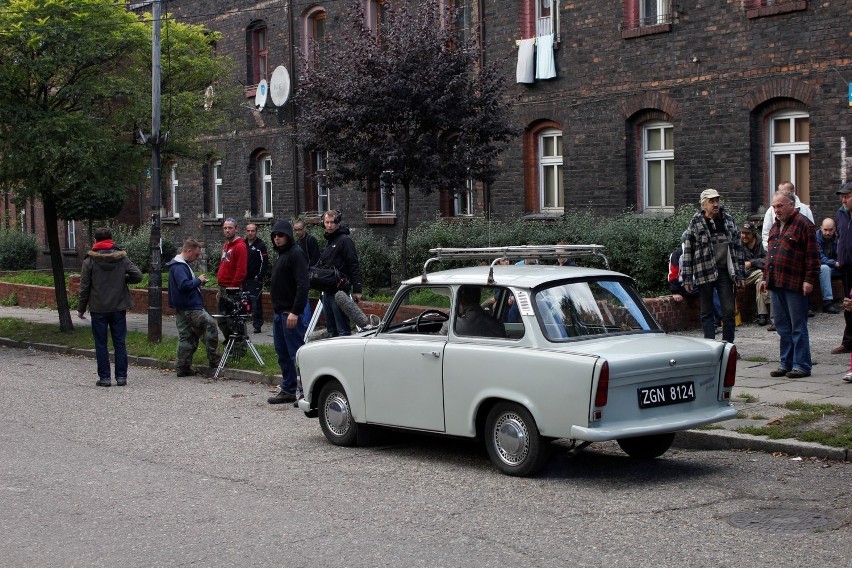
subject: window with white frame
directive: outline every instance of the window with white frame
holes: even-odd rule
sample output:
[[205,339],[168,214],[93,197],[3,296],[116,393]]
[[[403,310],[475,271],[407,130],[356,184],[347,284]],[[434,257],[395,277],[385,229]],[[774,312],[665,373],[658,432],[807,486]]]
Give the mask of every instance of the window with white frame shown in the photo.
[[673,125],[667,122],[655,121],[642,126],[642,182],[644,198],[644,209],[649,210],[672,210],[674,206],[674,161],[673,138]]
[[650,26],[667,23],[670,23],[671,15],[670,0],[640,0],[640,15],[640,26]]
[[536,8],[536,36],[552,35],[554,32],[554,0],[534,0]]
[[313,153],[313,164],[316,193],[317,211],[322,213],[331,209],[330,197],[327,180],[328,168],[328,155],[327,151],[318,151]]
[[169,180],[168,197],[169,202],[168,203],[166,214],[171,217],[176,218],[180,217],[179,209],[178,194],[179,182],[176,164],[172,164],[170,168]]
[[474,183],[473,179],[467,179],[465,185],[465,187],[454,195],[453,206],[453,216],[472,216],[474,212],[473,209]]
[[809,184],[809,115],[804,112],[784,112],[775,115],[770,119],[769,138],[769,163],[770,181],[769,194],[771,195],[780,183],[790,181],[795,184],[797,196],[805,203],[810,203]]
[[68,249],[76,249],[76,223],[73,219],[66,222],[66,244]]
[[213,199],[214,209],[214,214],[216,218],[223,218],[223,196],[222,192],[223,188],[222,173],[222,161],[217,161],[213,163],[212,172]]
[[539,134],[538,145],[538,155],[539,169],[538,174],[540,207],[542,211],[562,211],[564,206],[563,177],[562,132],[554,129],[547,129]]
[[386,214],[395,212],[395,196],[394,185],[392,177],[392,172],[383,172],[379,187],[379,211]]
[[261,166],[261,175],[262,211],[264,217],[273,217],[272,206],[272,160],[270,155],[266,155],[260,158]]

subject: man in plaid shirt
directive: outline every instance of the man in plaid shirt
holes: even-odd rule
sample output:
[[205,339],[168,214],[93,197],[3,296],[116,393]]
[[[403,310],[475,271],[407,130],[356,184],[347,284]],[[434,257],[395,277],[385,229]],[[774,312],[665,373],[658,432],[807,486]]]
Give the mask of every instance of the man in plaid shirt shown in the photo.
[[814,224],[796,209],[794,196],[784,193],[776,193],[771,203],[776,215],[776,220],[770,231],[768,239],[769,246],[763,279],[760,284],[760,291],[770,289],[772,300],[772,309],[778,334],[780,338],[780,367],[769,374],[774,377],[802,378],[810,376],[812,365],[807,324],[809,296],[819,278],[820,262]]
[[745,255],[737,225],[732,216],[726,213],[720,205],[720,193],[714,189],[705,189],[700,196],[701,211],[696,212],[687,229],[687,237],[683,244],[683,259],[682,277],[685,289],[691,293],[694,282],[699,291],[702,327],[706,339],[715,339],[715,326],[713,304],[714,291],[718,292],[722,313],[722,340],[733,343],[735,330],[734,319],[735,302],[734,285],[741,288],[745,279],[744,259]]

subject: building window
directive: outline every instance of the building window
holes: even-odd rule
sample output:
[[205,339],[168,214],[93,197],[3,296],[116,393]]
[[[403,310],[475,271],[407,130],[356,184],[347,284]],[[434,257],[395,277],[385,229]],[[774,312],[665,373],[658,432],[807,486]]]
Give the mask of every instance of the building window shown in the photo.
[[308,216],[318,216],[331,208],[331,204],[327,178],[329,163],[328,152],[324,151],[312,151],[308,154],[308,158],[306,164],[305,202]]
[[250,85],[256,85],[263,79],[268,79],[268,60],[267,27],[264,22],[255,22],[249,27],[247,35],[247,51],[249,58],[247,70],[248,74],[247,79]]
[[386,34],[386,29],[388,22],[388,4],[387,0],[367,0],[365,7],[365,15],[367,26],[372,32],[375,37],[379,39]]
[[640,0],[640,26],[649,26],[670,23],[670,0]]
[[554,31],[554,20],[553,16],[554,8],[554,0],[535,0],[536,10],[536,36],[538,37],[548,35],[552,35]]
[[805,203],[810,203],[809,184],[809,114],[802,112],[785,112],[772,116],[769,122],[769,170],[770,174],[769,195],[773,195],[775,189],[781,182],[790,181],[795,184],[797,196]]
[[[395,213],[395,195],[394,184],[391,175],[383,175],[379,185],[379,209],[380,213],[384,214]],[[388,174],[392,174],[392,172],[385,172]]]
[[472,38],[472,25],[471,0],[454,0],[453,4],[455,17],[454,28],[455,40],[460,45],[464,45]]
[[73,219],[66,222],[66,245],[68,249],[76,249],[77,244],[76,241],[76,223]]
[[454,194],[453,205],[453,216],[461,217],[462,216],[472,216],[474,213],[473,200],[475,189],[474,181],[470,179],[467,180],[463,189]]
[[563,175],[562,134],[560,130],[548,129],[539,134],[538,145],[539,202],[541,211],[562,211],[564,206],[563,199]]
[[309,65],[315,68],[322,62],[326,47],[326,13],[324,9],[317,7],[307,14],[305,20],[305,42],[304,51],[308,59]]
[[179,182],[176,164],[171,164],[169,171],[168,187],[166,192],[164,208],[165,208],[165,217],[180,218],[178,195]]
[[265,155],[260,158],[261,185],[262,205],[262,213],[264,217],[273,217],[272,206],[272,163],[271,156]]
[[213,188],[213,205],[215,218],[223,218],[223,197],[222,192],[223,188],[222,175],[222,161],[215,161],[211,170],[211,184]]
[[642,179],[644,199],[644,206],[646,210],[674,210],[674,162],[673,139],[673,127],[670,123],[660,122],[650,122],[642,128]]

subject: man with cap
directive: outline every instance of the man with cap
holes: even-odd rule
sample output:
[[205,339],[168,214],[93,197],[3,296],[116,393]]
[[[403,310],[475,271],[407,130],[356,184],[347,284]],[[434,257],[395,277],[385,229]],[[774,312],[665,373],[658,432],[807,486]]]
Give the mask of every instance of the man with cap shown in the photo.
[[[841,196],[842,203],[835,215],[835,222],[837,237],[837,259],[840,265],[839,269],[843,280],[844,292],[844,298],[848,298],[852,287],[852,181],[846,181],[836,193]],[[845,327],[840,345],[830,351],[834,354],[852,352],[852,312],[844,311]]]
[[819,255],[813,223],[796,209],[794,196],[788,193],[777,192],[773,197],[772,204],[776,214],[776,220],[769,234],[769,246],[763,278],[760,284],[760,290],[771,290],[773,316],[780,340],[780,364],[777,370],[770,372],[771,377],[801,378],[810,376],[812,365],[807,324],[809,296],[819,277]]
[[769,312],[769,297],[768,292],[759,290],[759,283],[762,279],[766,253],[761,241],[757,238],[757,228],[751,223],[747,222],[740,227],[740,238],[744,249],[745,257],[746,285],[754,285],[756,293],[757,325],[766,326],[768,322]]
[[687,237],[684,244],[682,277],[686,291],[691,291],[695,285],[699,291],[702,327],[705,339],[715,338],[715,326],[713,310],[713,292],[718,292],[722,310],[722,340],[733,343],[734,339],[734,285],[741,287],[745,281],[744,252],[736,222],[720,205],[721,196],[717,190],[708,187],[700,195],[701,209],[691,219],[687,229]]

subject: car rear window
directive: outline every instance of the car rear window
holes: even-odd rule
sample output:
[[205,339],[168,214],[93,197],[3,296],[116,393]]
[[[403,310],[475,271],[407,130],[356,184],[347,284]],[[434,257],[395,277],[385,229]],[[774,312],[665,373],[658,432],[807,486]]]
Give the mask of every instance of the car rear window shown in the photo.
[[657,331],[658,327],[650,315],[633,287],[629,283],[616,280],[592,280],[584,281],[565,282],[537,290],[534,295],[537,318],[545,336],[552,341],[562,341],[574,338],[643,331]]

